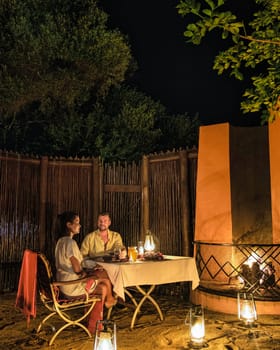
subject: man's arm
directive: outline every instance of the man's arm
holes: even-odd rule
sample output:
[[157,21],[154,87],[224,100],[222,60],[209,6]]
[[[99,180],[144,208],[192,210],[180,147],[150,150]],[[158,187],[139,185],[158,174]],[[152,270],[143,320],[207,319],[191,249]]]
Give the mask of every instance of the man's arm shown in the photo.
[[83,256],[84,257],[89,256],[90,248],[90,238],[89,234],[87,235],[86,235],[82,242],[80,251]]
[[123,246],[122,236],[118,233],[116,233],[114,246]]

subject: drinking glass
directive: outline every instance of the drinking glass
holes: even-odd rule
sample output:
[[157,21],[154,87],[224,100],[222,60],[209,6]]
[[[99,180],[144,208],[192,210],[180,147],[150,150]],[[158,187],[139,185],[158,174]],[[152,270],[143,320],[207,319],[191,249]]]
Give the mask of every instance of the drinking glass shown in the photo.
[[121,258],[120,259],[121,253],[121,248],[123,248],[119,245],[118,245],[116,246],[115,247],[113,252],[114,256],[115,261],[116,260],[120,260]]
[[138,255],[140,259],[143,258],[144,254],[144,245],[143,241],[138,241],[138,246],[137,244],[138,251]]
[[128,249],[128,253],[129,261],[134,262],[137,260],[138,253],[137,248],[138,247],[133,246],[129,246]]
[[125,246],[123,246],[120,248],[119,259],[122,260],[126,260],[127,256],[127,251]]

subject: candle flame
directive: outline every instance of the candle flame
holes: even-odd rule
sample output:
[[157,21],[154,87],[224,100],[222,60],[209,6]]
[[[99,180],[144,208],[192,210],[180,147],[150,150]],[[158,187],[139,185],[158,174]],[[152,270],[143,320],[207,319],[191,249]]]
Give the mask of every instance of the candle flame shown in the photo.
[[151,252],[155,250],[155,245],[153,237],[151,234],[147,234],[145,240],[144,247],[145,251]]
[[105,332],[101,332],[100,335],[98,342],[98,344],[96,350],[114,350],[114,348],[112,342],[112,337],[110,333]]
[[241,311],[241,318],[245,321],[249,323],[253,322],[255,319],[255,315],[254,311],[252,307],[249,303],[245,302],[247,303],[243,303]]

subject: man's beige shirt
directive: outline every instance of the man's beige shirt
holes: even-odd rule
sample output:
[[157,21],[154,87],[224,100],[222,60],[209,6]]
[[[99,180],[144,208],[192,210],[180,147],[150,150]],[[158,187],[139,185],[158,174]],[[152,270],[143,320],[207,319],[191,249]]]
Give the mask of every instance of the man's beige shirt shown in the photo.
[[109,239],[106,245],[105,245],[103,240],[101,238],[99,230],[90,233],[86,235],[81,245],[81,252],[84,257],[88,257],[86,256],[92,257],[111,251],[113,251],[115,247],[124,245],[123,244],[121,235],[117,232],[112,231],[108,229],[108,239]]

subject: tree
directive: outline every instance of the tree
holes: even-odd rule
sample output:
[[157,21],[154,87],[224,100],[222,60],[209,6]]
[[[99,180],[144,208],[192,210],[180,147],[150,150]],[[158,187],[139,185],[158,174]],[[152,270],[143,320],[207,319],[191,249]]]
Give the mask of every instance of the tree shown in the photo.
[[19,151],[23,153],[34,153],[38,155],[59,156],[71,157],[76,156],[82,157],[99,156],[105,161],[124,160],[130,161],[139,160],[142,155],[153,151],[161,133],[160,129],[155,126],[155,122],[164,111],[164,107],[141,92],[124,86],[111,89],[104,100],[97,102],[86,108],[83,103],[76,103],[74,107],[66,106],[58,100],[50,100],[48,105],[44,103],[44,108],[37,102],[27,105],[18,112],[17,117],[12,121],[13,127],[7,130],[5,148],[10,150]]
[[[154,101],[143,93],[124,85],[125,81],[135,72],[136,66],[126,38],[117,30],[110,30],[106,27],[107,15],[97,7],[97,0],[1,0],[0,6],[0,149],[39,155],[74,157],[101,156],[105,161],[122,160],[138,160],[142,155],[157,150],[157,146],[164,138],[159,121],[166,116],[165,108],[158,102]],[[182,139],[187,135],[183,127]],[[168,134],[169,128],[162,129]]]
[[[85,146],[82,138],[86,130],[92,130],[91,120],[87,118],[86,111],[94,109],[94,105],[105,98],[111,87],[116,86],[123,82],[134,63],[127,40],[118,30],[108,30],[106,26],[108,15],[97,7],[98,0],[1,0],[0,6],[0,147],[13,151],[41,154],[85,154]],[[76,131],[82,132],[79,136]]]
[[161,134],[160,138],[158,142],[157,150],[159,151],[170,150],[189,147],[190,148],[198,144],[198,131],[200,123],[199,121],[198,114],[193,117],[189,116],[187,112],[183,114],[173,115],[164,115],[159,118],[156,123],[157,127],[161,130]]
[[[241,109],[244,113],[255,112],[261,112],[262,122],[273,121],[276,117],[280,117],[280,4],[279,0],[255,0],[255,11],[252,15],[253,18],[248,18],[241,19],[242,13],[238,16],[225,7],[229,4],[229,0],[181,0],[177,7],[178,13],[183,16],[188,16],[191,22],[187,26],[183,36],[188,37],[188,42],[199,45],[204,37],[215,29],[220,31],[222,39],[228,40],[231,39],[232,46],[218,54],[215,59],[213,68],[221,74],[227,71],[236,78],[241,80],[245,77],[249,76],[251,80],[251,86],[246,89],[243,95],[244,99],[241,104]],[[246,6],[247,1],[239,0]]]
[[17,113],[25,105],[37,101],[48,104],[50,99],[62,101],[67,106],[75,104],[76,99],[82,95],[89,94],[97,98],[104,97],[111,87],[124,81],[126,72],[132,59],[129,45],[123,35],[118,30],[110,31],[106,28],[107,14],[98,8],[96,0],[1,0],[0,5],[0,48],[0,113]]
[[162,131],[156,127],[156,120],[165,114],[165,108],[158,102],[153,101],[152,99],[141,92],[126,86],[117,88],[113,88],[107,97],[99,114],[100,118],[98,123],[99,127],[97,136],[93,148],[98,149],[102,158],[108,161],[111,161],[116,159],[129,161],[141,159],[143,155],[154,151]]

